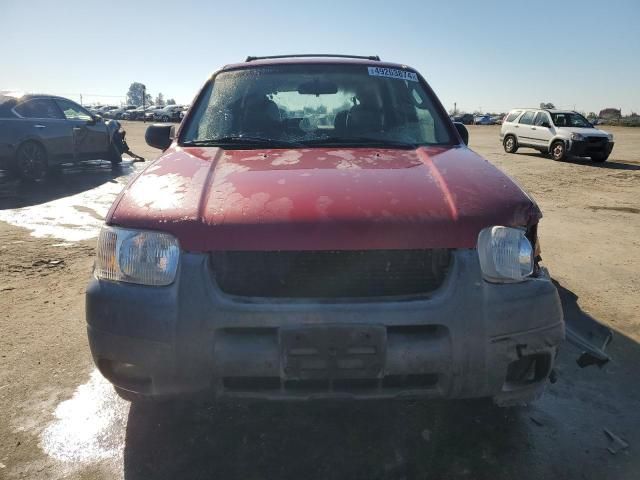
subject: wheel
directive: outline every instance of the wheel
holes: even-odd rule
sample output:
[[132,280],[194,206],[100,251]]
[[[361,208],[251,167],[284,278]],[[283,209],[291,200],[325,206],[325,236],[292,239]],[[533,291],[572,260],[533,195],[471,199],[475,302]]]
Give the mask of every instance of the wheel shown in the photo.
[[169,122],[170,118],[169,117],[165,115],[166,116],[162,116],[161,120],[163,121],[161,122]]
[[507,135],[503,141],[503,145],[505,152],[510,153],[516,153],[518,149],[517,141],[515,137],[512,135]]
[[604,154],[606,155],[595,155],[591,157],[591,159],[593,162],[600,163],[606,162],[609,156],[610,155]]
[[22,144],[17,150],[15,158],[15,170],[24,180],[31,181],[39,181],[44,179],[48,170],[47,154],[43,146],[37,142],[29,141]]
[[566,146],[564,141],[558,140],[551,145],[551,157],[556,161],[563,161],[566,157]]

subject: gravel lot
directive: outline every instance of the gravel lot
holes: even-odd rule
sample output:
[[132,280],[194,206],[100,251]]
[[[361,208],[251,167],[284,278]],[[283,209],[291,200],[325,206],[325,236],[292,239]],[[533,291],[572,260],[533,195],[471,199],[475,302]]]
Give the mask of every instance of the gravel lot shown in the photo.
[[[639,478],[640,458],[633,453],[640,447],[640,384],[637,379],[640,354],[640,129],[604,128],[615,135],[616,145],[608,163],[596,164],[584,159],[556,163],[532,150],[509,155],[503,151],[498,138],[499,127],[470,127],[470,146],[517,180],[538,201],[545,215],[540,228],[543,261],[559,285],[566,317],[592,316],[615,331],[608,366],[581,369],[574,363],[579,352],[567,344],[560,354],[558,380],[535,405],[514,409],[498,409],[483,401],[431,402],[321,402],[280,404],[252,402],[190,404],[182,402],[131,406],[119,399],[92,366],[84,329],[84,289],[91,271],[96,231],[116,193],[143,164],[126,161],[115,171],[106,161],[70,167],[44,185],[25,186],[0,172],[0,412],[0,478],[111,478],[334,478],[532,478]],[[159,152],[144,145],[144,124],[124,122],[133,151],[151,160]],[[630,447],[613,455],[607,448],[614,445],[603,431],[605,427],[624,439]]]

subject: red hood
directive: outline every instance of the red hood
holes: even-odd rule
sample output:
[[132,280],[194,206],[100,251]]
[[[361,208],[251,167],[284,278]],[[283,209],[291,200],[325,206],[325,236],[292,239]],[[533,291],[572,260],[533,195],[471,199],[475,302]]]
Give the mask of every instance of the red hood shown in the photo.
[[480,229],[492,225],[521,226],[536,223],[541,216],[538,207],[511,179],[468,148],[423,147],[416,150],[319,148],[298,150],[225,150],[217,148],[175,148],[170,149],[130,183],[113,205],[106,220],[109,224],[166,231],[176,235],[185,251],[232,250],[285,250],[473,248]]

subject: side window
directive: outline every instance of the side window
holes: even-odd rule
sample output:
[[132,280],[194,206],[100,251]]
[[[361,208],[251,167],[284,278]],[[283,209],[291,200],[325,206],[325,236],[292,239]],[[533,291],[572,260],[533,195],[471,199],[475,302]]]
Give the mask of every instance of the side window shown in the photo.
[[524,114],[520,119],[519,123],[522,124],[531,125],[533,122],[533,120],[535,113],[534,111],[528,111],[524,113]]
[[567,120],[566,115],[562,114],[555,114],[554,117],[554,124],[558,127],[566,127],[567,125]]
[[16,106],[15,111],[21,116],[27,118],[54,119],[60,119],[64,118],[59,109],[53,100],[44,98],[35,98],[37,99],[28,100]]
[[92,118],[90,114],[83,108],[73,102],[67,100],[61,99],[55,100],[64,114],[65,118],[69,120],[81,120],[88,121]]
[[545,122],[549,123],[549,121],[548,116],[546,112],[538,112],[535,119],[534,124],[537,126],[543,125],[541,124]]
[[505,120],[505,122],[512,122],[520,115],[521,111],[516,111],[509,113],[509,114]]

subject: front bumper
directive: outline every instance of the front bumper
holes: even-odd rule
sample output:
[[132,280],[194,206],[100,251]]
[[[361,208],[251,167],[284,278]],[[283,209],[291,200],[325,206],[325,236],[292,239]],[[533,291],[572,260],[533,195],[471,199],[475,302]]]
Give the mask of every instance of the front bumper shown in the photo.
[[614,146],[614,142],[610,141],[597,142],[595,143],[587,141],[575,141],[571,140],[568,151],[572,155],[581,157],[600,156],[608,156],[611,152]]
[[206,254],[183,254],[179,274],[173,285],[157,288],[92,279],[87,291],[86,302],[89,341],[96,366],[113,384],[124,389],[153,396],[206,391],[222,396],[242,396],[274,399],[355,397],[362,398],[415,397],[447,398],[493,397],[500,403],[526,402],[540,394],[551,370],[559,343],[564,339],[564,325],[558,293],[544,269],[540,277],[517,284],[494,285],[482,280],[475,250],[456,250],[446,282],[430,296],[409,300],[362,302],[281,301],[229,296],[217,289]]

